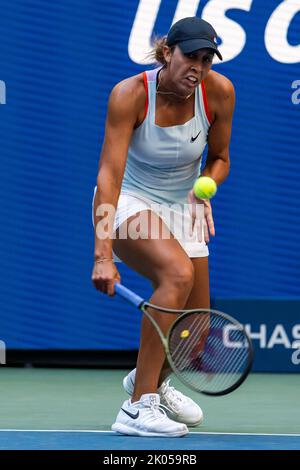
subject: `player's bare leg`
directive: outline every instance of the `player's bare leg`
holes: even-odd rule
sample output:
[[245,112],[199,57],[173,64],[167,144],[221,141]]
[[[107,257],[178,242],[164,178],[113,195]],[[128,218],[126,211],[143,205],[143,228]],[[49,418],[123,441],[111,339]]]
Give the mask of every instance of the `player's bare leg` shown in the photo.
[[[209,309],[210,307],[210,297],[209,276],[208,257],[200,257],[198,258],[191,258],[194,268],[194,281],[192,289],[186,303],[183,308],[186,309],[194,309],[198,308]],[[172,371],[167,361],[165,361],[163,366],[159,380],[159,385],[163,382]]]
[[[134,240],[130,238],[114,240],[113,248],[116,254],[131,268],[151,281],[156,288],[149,302],[168,308],[183,309],[189,298],[194,282],[194,269],[193,264],[180,245],[169,232],[169,239],[138,239]],[[136,370],[135,386],[132,401],[137,401],[143,393],[157,393],[158,383],[161,369],[165,359],[165,353],[160,339],[155,329],[144,314],[142,321],[140,346]],[[174,320],[174,315],[161,314],[157,312],[151,312],[165,334]],[[152,223],[159,224],[161,234],[164,228],[166,234],[168,230],[160,218],[153,215],[150,222],[150,211],[146,211],[149,218],[149,231]],[[128,226],[137,215],[127,219]]]

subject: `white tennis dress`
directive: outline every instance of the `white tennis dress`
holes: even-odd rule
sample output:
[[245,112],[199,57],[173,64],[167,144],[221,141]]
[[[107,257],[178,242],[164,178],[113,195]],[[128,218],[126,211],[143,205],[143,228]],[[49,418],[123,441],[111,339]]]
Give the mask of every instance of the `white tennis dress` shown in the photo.
[[[208,256],[208,248],[203,237],[203,230],[196,227],[192,228],[192,220],[188,207],[187,195],[200,173],[201,159],[207,140],[207,135],[211,122],[207,105],[205,90],[203,81],[196,89],[194,117],[182,125],[177,125],[169,127],[161,127],[155,124],[156,94],[157,75],[160,68],[144,72],[144,82],[147,95],[146,106],[146,115],[142,124],[134,130],[129,147],[127,161],[116,212],[114,227],[115,230],[132,215],[145,210],[152,210],[160,216],[170,231],[190,257],[203,257]],[[115,261],[120,261],[115,255]],[[95,186],[94,197],[97,189]]]

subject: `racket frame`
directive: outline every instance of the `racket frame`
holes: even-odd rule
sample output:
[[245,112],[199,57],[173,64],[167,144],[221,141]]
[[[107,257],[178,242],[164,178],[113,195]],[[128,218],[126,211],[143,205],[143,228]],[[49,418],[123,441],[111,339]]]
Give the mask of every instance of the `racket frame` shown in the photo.
[[[169,329],[166,339],[167,344],[165,349],[168,361],[173,371],[180,381],[190,388],[196,391],[209,396],[220,396],[229,394],[235,390],[244,382],[252,368],[254,355],[252,342],[244,326],[231,316],[220,311],[212,309],[191,309],[183,312],[174,322]],[[247,343],[247,347],[248,353],[246,366],[240,378],[233,384],[226,389],[216,392],[201,390],[188,382],[184,378],[178,370],[172,359],[169,348],[169,343],[172,332],[181,321],[183,319],[190,315],[194,314],[196,313],[199,315],[206,315],[212,313],[224,319],[237,327],[243,334]]]
[[[116,293],[141,310],[151,322],[158,334],[163,345],[170,367],[179,380],[191,389],[203,394],[211,396],[222,396],[230,393],[239,387],[246,379],[252,367],[254,354],[252,342],[243,325],[238,321],[229,315],[214,309],[199,309],[181,310],[162,307],[149,303],[126,287],[118,283],[115,283],[115,289]],[[248,344],[248,358],[246,367],[241,377],[232,385],[223,391],[215,392],[202,390],[192,385],[182,377],[182,375],[177,369],[171,357],[169,346],[169,341],[173,330],[182,319],[190,315],[196,313],[203,316],[212,313],[224,319],[237,326],[243,333]],[[150,312],[147,311],[147,308],[151,308],[161,313],[176,314],[177,317],[169,329],[166,337],[163,333],[159,325]]]

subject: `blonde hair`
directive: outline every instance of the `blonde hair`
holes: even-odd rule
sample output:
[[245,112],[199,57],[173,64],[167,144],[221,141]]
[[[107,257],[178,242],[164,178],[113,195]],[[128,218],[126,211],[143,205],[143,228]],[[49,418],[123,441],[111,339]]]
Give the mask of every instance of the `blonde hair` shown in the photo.
[[[167,65],[167,61],[166,61],[164,56],[163,51],[164,46],[167,46],[167,36],[162,36],[164,37],[155,37],[153,43],[153,48],[151,52],[149,53],[148,57],[154,61],[163,65]],[[170,47],[171,51],[175,48],[174,47]]]

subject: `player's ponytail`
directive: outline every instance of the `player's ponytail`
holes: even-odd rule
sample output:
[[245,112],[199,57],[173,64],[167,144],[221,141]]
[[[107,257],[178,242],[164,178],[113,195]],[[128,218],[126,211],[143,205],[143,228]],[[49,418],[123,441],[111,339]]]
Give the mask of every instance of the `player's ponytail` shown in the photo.
[[153,47],[152,51],[149,53],[148,58],[160,64],[165,65],[167,64],[166,60],[163,53],[163,49],[167,44],[167,36],[163,36],[165,37],[156,37],[154,38]]

